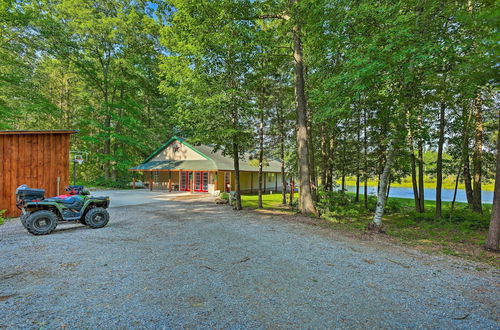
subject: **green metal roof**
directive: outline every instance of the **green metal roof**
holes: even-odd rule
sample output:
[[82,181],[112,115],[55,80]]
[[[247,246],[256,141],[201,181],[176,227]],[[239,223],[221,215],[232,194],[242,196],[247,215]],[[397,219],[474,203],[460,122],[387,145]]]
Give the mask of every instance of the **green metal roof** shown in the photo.
[[[129,170],[143,170],[147,171],[154,170],[178,170],[209,171],[213,170],[230,171],[234,170],[234,163],[232,158],[223,155],[221,150],[214,151],[212,146],[200,144],[201,145],[191,145],[184,139],[174,136],[160,147],[141,164]],[[172,160],[162,161],[150,161],[171,143],[176,140],[179,141],[205,158],[207,160],[192,160],[176,161]],[[258,172],[259,168],[257,166],[250,164],[250,154],[244,154],[244,159],[240,161],[240,171],[254,172]],[[267,163],[263,168],[263,172],[281,172],[281,163],[273,160]]]
[[164,161],[153,161],[141,164],[137,166],[130,169],[131,170],[185,170],[202,171],[206,171],[217,170],[213,161],[209,160],[186,160],[182,161],[170,160]]

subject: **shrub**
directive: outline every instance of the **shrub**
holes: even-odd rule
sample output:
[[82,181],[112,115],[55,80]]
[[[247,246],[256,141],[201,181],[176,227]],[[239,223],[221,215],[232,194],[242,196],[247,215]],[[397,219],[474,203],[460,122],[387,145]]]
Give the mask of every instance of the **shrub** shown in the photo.
[[222,192],[221,194],[220,192],[219,198],[223,199],[224,200],[229,200],[229,194],[226,192]]
[[366,213],[368,211],[364,208],[364,204],[355,202],[355,196],[338,191],[325,191],[322,189],[318,189],[318,198],[317,207],[319,212],[328,218],[337,216],[348,217],[358,217],[361,215]]
[[2,225],[4,223],[5,219],[3,216],[3,214],[7,211],[5,210],[0,210],[0,225]]
[[467,208],[457,208],[451,214],[450,210],[446,210],[443,214],[443,218],[450,222],[454,224],[458,224],[461,229],[477,230],[478,229],[488,229],[490,220],[490,216],[489,212],[484,212],[484,214],[480,214],[472,212]]
[[483,229],[487,229],[489,225],[489,220],[490,216],[488,212],[486,212],[482,215],[471,211],[466,207],[461,207],[456,209],[452,212],[448,209],[443,209],[442,219],[436,221],[434,208],[422,213],[417,212],[414,210],[409,210],[408,213],[410,219],[417,222],[429,222],[446,224],[451,225],[462,231],[466,231]]
[[[401,213],[407,211],[407,207],[403,201],[395,199],[389,198],[387,201],[385,208],[384,213],[389,214],[397,213]],[[375,200],[375,206],[376,204],[376,198]]]

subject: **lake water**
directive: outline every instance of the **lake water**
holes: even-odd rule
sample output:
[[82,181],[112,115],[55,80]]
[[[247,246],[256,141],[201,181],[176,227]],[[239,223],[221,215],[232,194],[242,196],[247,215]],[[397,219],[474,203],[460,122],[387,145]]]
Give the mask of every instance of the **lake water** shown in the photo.
[[[395,187],[391,187],[390,190],[389,197],[407,198],[412,199],[414,198],[413,192],[412,188]],[[436,189],[432,188],[424,188],[424,194],[425,200],[435,201]],[[485,204],[492,204],[493,200],[493,191],[482,191],[482,202]],[[454,190],[450,189],[442,189],[442,201],[452,201],[453,199]],[[457,192],[456,202],[467,202],[465,190],[459,189]],[[368,186],[368,195],[376,195],[377,191],[377,187],[372,187]],[[347,191],[352,192],[356,191],[356,186],[346,186]],[[362,196],[364,188],[361,184],[360,189],[360,193]]]

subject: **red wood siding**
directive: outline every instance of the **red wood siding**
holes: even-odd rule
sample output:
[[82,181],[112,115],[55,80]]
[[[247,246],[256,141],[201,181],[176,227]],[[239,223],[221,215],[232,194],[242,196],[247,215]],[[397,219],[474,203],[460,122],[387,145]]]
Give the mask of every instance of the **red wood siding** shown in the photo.
[[22,184],[26,184],[30,187],[45,189],[45,196],[54,196],[58,193],[57,178],[60,178],[59,190],[60,194],[69,183],[69,157],[70,135],[75,131],[66,131],[64,132],[12,132],[10,135],[7,131],[0,134],[0,209],[7,209],[6,216],[19,216],[20,212],[15,205],[15,189]]

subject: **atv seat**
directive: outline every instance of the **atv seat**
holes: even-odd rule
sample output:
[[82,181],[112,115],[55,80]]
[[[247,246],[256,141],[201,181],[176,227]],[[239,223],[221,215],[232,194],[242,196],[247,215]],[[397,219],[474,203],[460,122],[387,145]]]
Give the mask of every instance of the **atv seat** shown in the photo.
[[63,198],[56,197],[48,198],[43,201],[51,202],[55,202],[64,204],[65,207],[71,209],[79,210],[83,205],[83,199],[77,196],[73,196],[69,197]]

